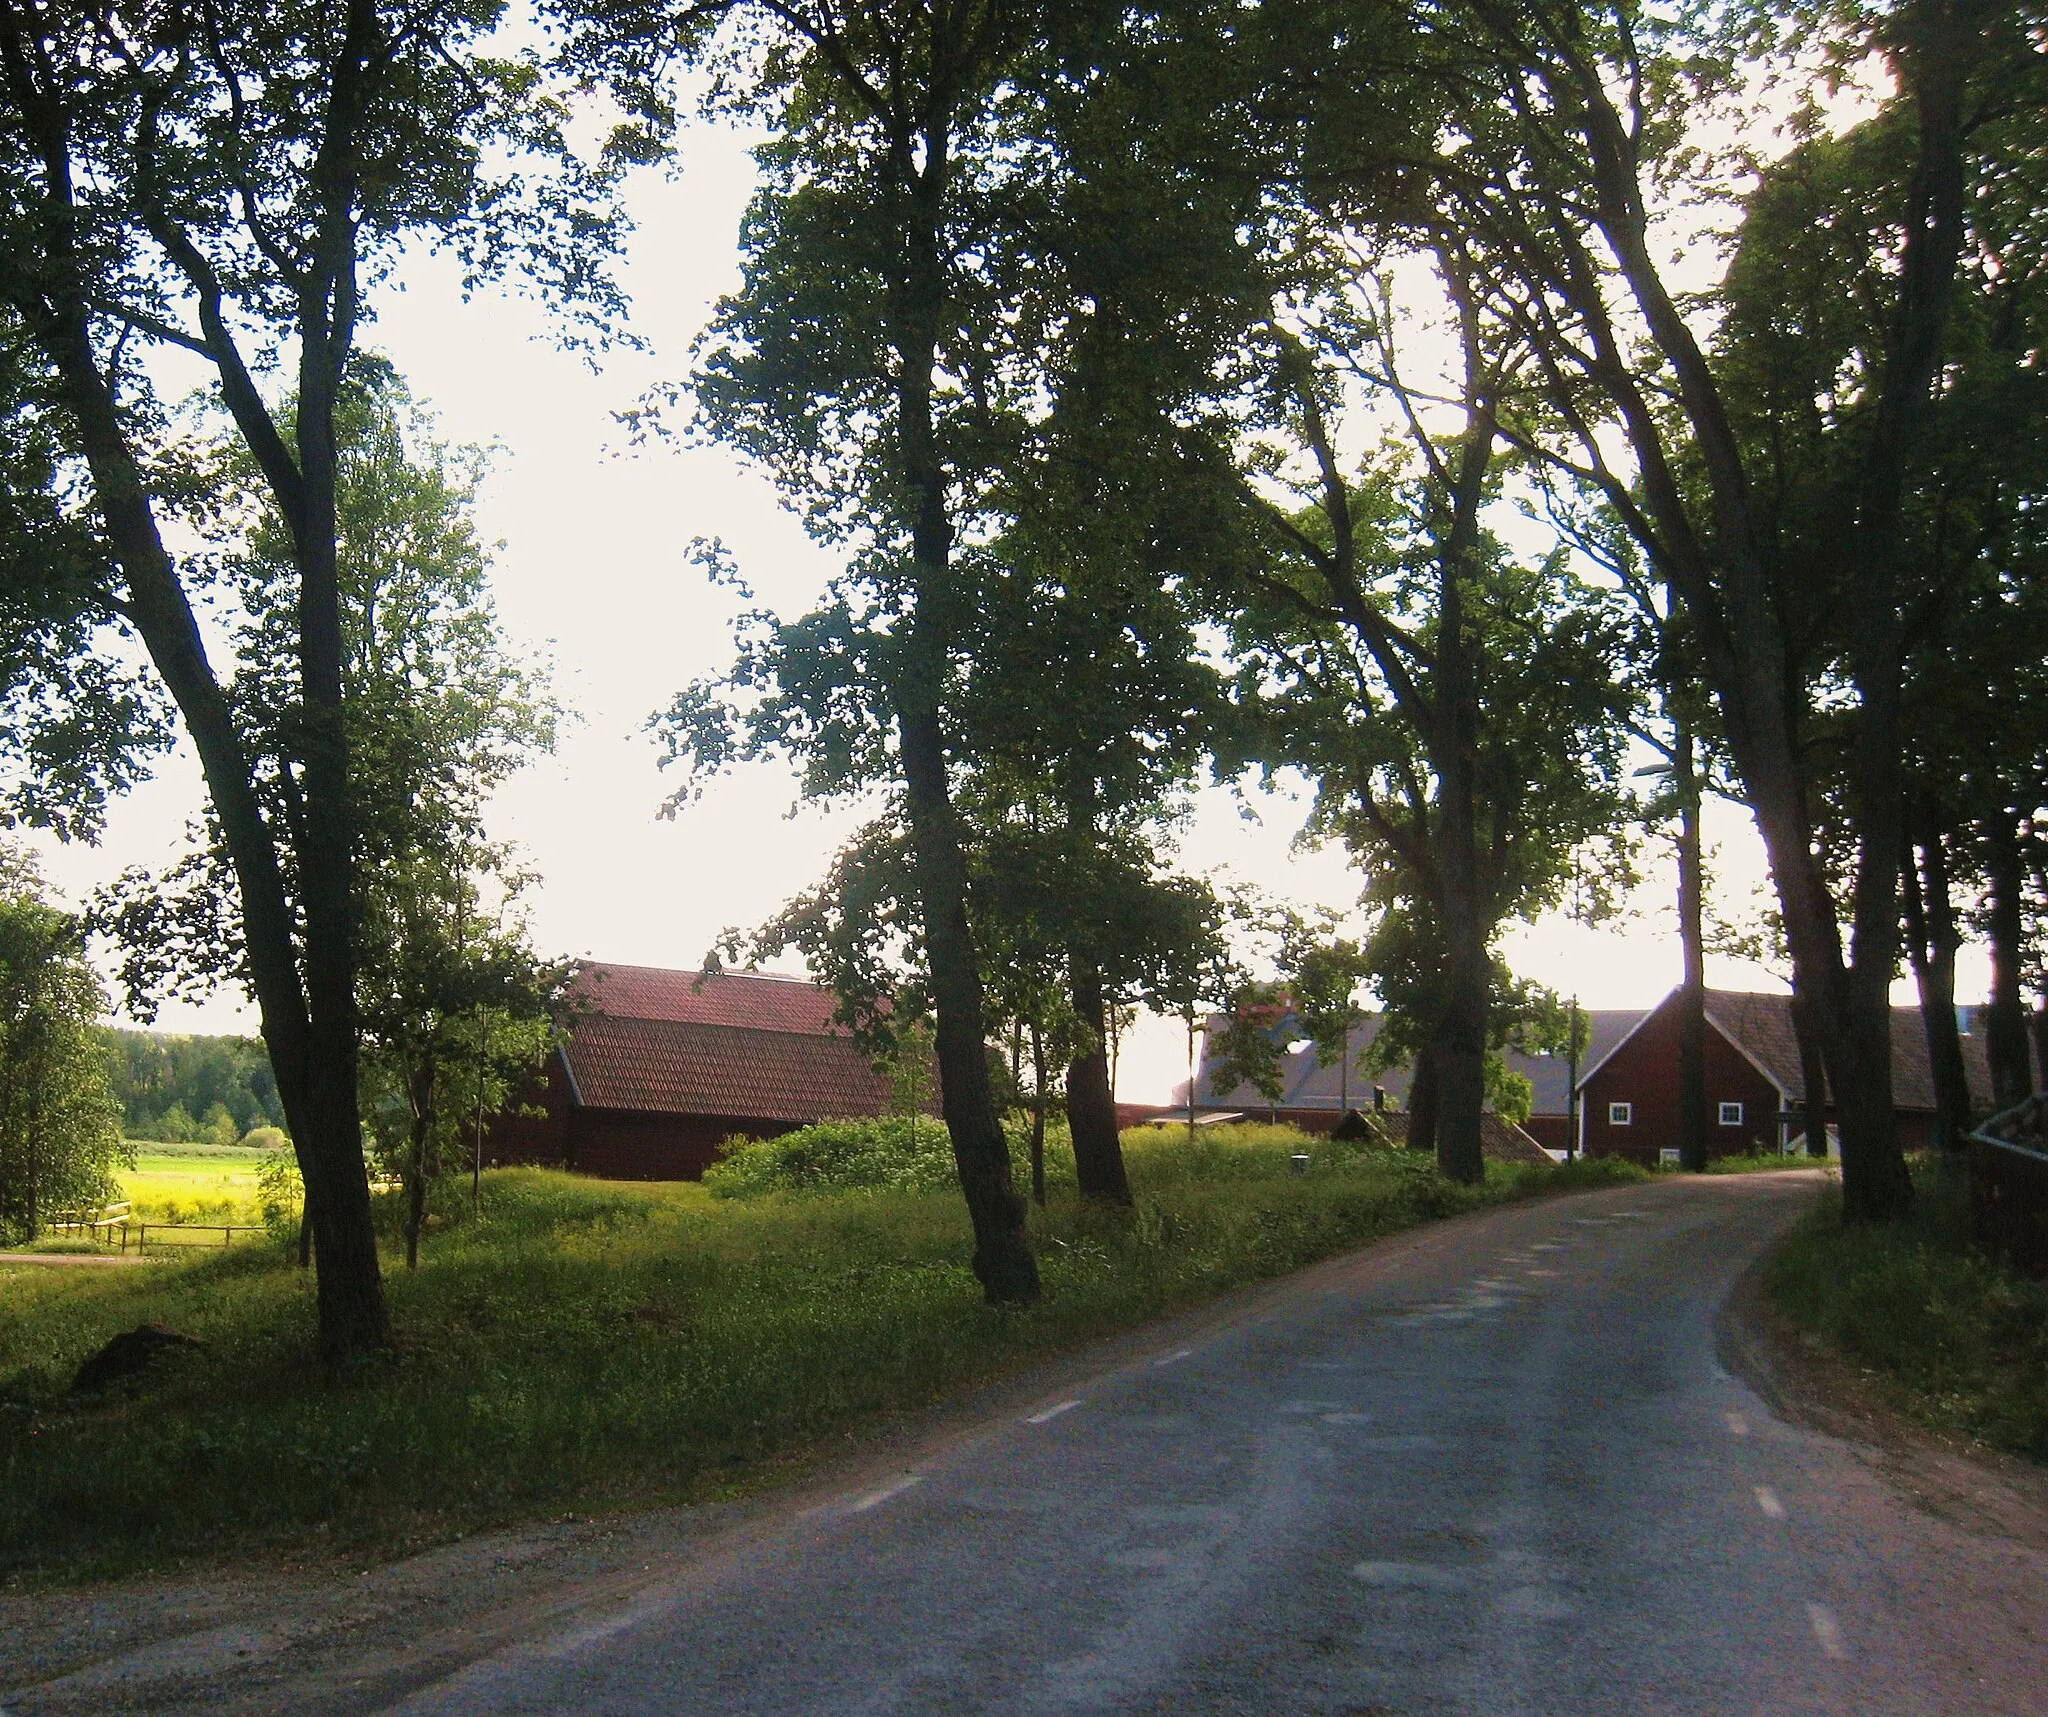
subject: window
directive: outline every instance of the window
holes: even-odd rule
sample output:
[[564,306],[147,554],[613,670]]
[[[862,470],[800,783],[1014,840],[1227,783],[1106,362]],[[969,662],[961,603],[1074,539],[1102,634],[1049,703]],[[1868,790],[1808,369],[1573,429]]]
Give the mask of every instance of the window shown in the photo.
[[1744,1105],[1740,1102],[1720,1102],[1719,1107],[1719,1125],[1726,1127],[1740,1127],[1744,1121]]
[[1625,1126],[1632,1125],[1633,1117],[1633,1105],[1629,1102],[1611,1102],[1608,1107],[1608,1121],[1611,1126]]

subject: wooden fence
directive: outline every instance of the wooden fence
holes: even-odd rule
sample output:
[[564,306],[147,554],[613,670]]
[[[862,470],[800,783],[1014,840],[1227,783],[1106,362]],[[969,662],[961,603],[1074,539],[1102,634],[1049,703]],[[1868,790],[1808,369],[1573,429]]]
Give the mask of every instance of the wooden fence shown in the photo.
[[2048,1147],[2048,1096],[2037,1096],[1990,1119],[1969,1137],[1972,1233],[1976,1243],[2030,1274],[2048,1276]]
[[76,1209],[57,1212],[48,1225],[53,1234],[74,1235],[90,1239],[103,1244],[112,1242],[116,1230],[124,1231],[130,1219],[131,1204],[125,1201],[90,1210]]
[[81,1236],[126,1254],[131,1248],[139,1254],[148,1246],[157,1249],[230,1246],[238,1235],[267,1235],[270,1231],[266,1226],[237,1224],[149,1223],[133,1218],[131,1204],[125,1201],[96,1209],[59,1211],[48,1225],[51,1233]]

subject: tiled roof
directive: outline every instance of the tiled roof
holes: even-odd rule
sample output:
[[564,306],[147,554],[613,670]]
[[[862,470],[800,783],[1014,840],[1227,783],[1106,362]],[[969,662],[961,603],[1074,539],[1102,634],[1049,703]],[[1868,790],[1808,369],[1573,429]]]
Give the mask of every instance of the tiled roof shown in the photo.
[[576,974],[578,993],[594,1011],[611,1017],[748,1028],[819,1035],[833,1032],[834,994],[828,989],[799,978],[753,973],[702,973],[584,961]]
[[751,973],[714,974],[589,962],[578,968],[577,984],[588,1010],[573,1023],[565,1054],[576,1102],[585,1108],[765,1121],[803,1122],[888,1112],[889,1083],[833,1020],[834,993],[802,979]]
[[887,1113],[891,1103],[889,1085],[848,1037],[805,1032],[597,1014],[580,1020],[565,1051],[578,1102],[585,1108],[795,1122]]
[[[1804,1101],[1805,1091],[1797,1040],[1792,1021],[1790,995],[1707,990],[1705,1000],[1707,1017],[1739,1048],[1749,1055],[1793,1102]],[[1895,1007],[1891,1011],[1893,1102],[1900,1109],[1932,1111],[1935,1105],[1933,1076],[1920,1009]],[[1990,1102],[1989,1070],[1981,1035],[1964,1035],[1962,1049],[1973,1104],[1981,1110]]]
[[1538,1164],[1553,1167],[1555,1160],[1521,1127],[1491,1112],[1482,1114],[1481,1135],[1483,1156],[1488,1160],[1510,1163]]
[[[1319,1067],[1313,1047],[1283,1058],[1281,1107],[1339,1109],[1343,1103],[1343,1072],[1338,1062]],[[1532,1081],[1534,1114],[1566,1115],[1570,1064],[1564,1055],[1528,1055],[1509,1050],[1504,1057],[1508,1066]],[[1403,1065],[1369,1077],[1358,1070],[1358,1058],[1377,1038],[1383,1016],[1370,1016],[1351,1035],[1352,1072],[1348,1083],[1352,1107],[1369,1108],[1372,1085],[1380,1085],[1395,1103],[1405,1106],[1412,1073]],[[1590,1041],[1578,1064],[1582,1073],[1607,1054],[1645,1015],[1648,1010],[1585,1010],[1581,1014],[1589,1029]],[[1206,1064],[1197,1085],[1197,1105],[1216,1104],[1253,1111],[1265,1108],[1268,1101],[1247,1083],[1219,1096],[1211,1093]],[[1221,1019],[1210,1021],[1211,1031],[1221,1031]],[[1185,1085],[1181,1085],[1179,1101],[1185,1103]]]

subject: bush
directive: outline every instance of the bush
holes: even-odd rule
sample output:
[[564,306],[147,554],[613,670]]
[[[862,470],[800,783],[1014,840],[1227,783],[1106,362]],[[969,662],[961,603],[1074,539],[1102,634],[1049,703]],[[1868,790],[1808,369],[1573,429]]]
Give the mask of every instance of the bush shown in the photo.
[[267,1152],[273,1152],[288,1149],[290,1144],[288,1136],[281,1128],[268,1125],[254,1127],[237,1141],[242,1148]]
[[739,1143],[703,1176],[706,1189],[723,1198],[751,1197],[773,1192],[819,1192],[864,1190],[937,1191],[951,1184],[955,1170],[945,1125],[931,1118],[888,1117],[825,1121],[769,1140]]

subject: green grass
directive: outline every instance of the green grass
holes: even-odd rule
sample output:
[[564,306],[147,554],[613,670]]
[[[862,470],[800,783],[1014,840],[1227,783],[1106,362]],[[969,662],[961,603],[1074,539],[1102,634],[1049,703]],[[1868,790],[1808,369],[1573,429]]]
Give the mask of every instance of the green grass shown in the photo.
[[1883,1381],[1895,1403],[1921,1423],[2048,1463],[2048,1283],[2021,1276],[1975,1250],[1968,1241],[1967,1181],[1961,1172],[1928,1167],[1916,1176],[1920,1195],[1910,1219],[1893,1225],[1843,1225],[1837,1192],[1804,1224],[1771,1263],[1766,1283],[1773,1301],[1792,1321]]
[[[1304,1140],[1287,1128],[1210,1129],[1189,1149],[1176,1133],[1129,1135],[1135,1213],[1091,1211],[1063,1192],[1034,1220],[1046,1284],[1043,1305],[1025,1313],[988,1309],[967,1269],[968,1227],[957,1193],[893,1191],[716,1199],[698,1186],[595,1182],[531,1169],[487,1174],[481,1223],[451,1186],[419,1272],[387,1277],[398,1347],[341,1378],[324,1378],[311,1359],[312,1283],[267,1244],[118,1272],[0,1269],[0,1569],[50,1576],[109,1574],[268,1545],[325,1545],[367,1558],[518,1517],[646,1506],[731,1492],[789,1472],[824,1441],[873,1417],[917,1408],[1054,1351],[1428,1219],[1498,1200],[1641,1178],[1625,1165],[1494,1169],[1483,1188],[1454,1187],[1400,1153],[1311,1144],[1312,1172],[1294,1176],[1286,1159]],[[76,1365],[115,1332],[149,1319],[205,1340],[135,1396],[75,1404],[64,1393]]]
[[245,1147],[135,1141],[135,1167],[119,1171],[120,1197],[131,1202],[133,1215],[143,1221],[173,1223],[254,1223],[258,1221],[257,1176],[263,1153]]
[[1773,1151],[1731,1155],[1709,1159],[1706,1172],[1710,1174],[1743,1174],[1761,1172],[1775,1172],[1826,1165],[1816,1159],[1809,1158],[1803,1153],[1788,1155]]

